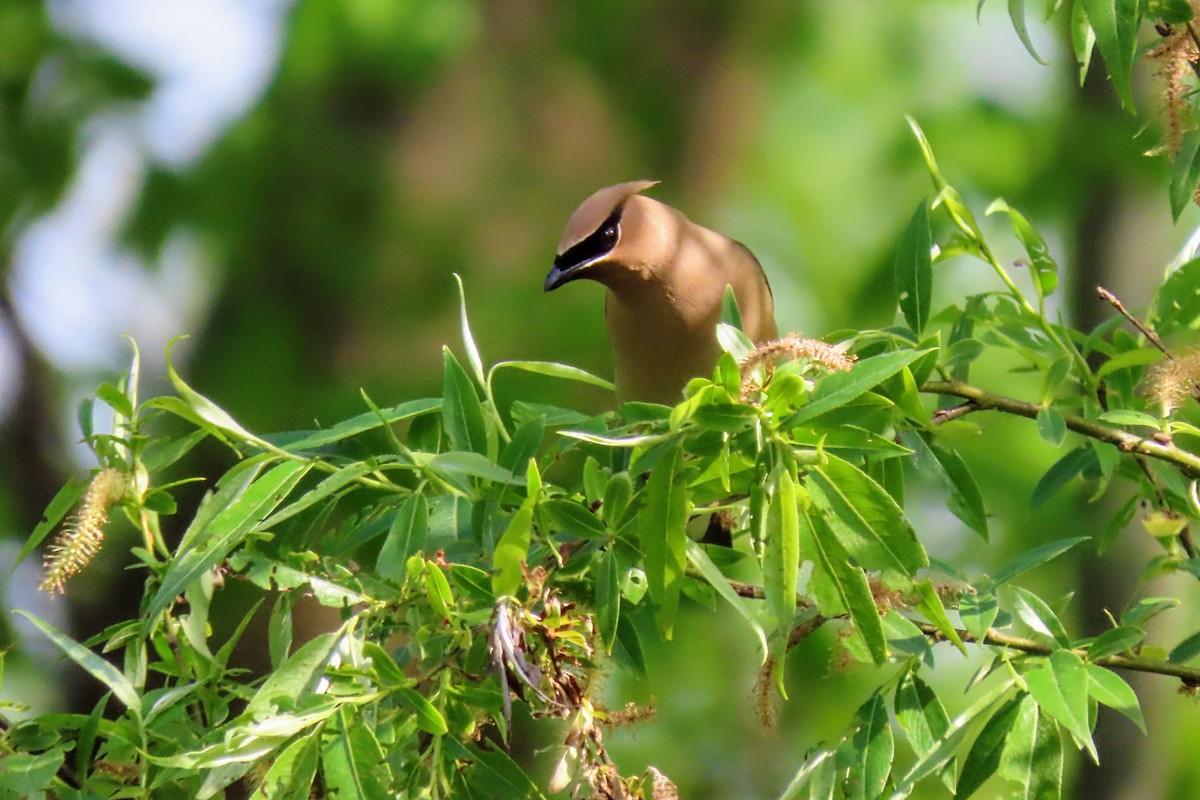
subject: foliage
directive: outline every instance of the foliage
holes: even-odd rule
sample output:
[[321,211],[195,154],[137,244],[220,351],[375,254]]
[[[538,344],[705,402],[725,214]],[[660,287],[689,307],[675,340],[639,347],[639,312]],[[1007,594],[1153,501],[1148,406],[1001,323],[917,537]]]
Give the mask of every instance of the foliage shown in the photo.
[[[1147,621],[1177,601],[1139,599],[1097,637],[1072,634],[1050,601],[1015,583],[1019,576],[1087,540],[1072,538],[1039,546],[991,575],[967,575],[930,559],[904,512],[906,479],[946,487],[949,508],[986,539],[989,521],[969,466],[946,436],[972,411],[995,410],[1032,418],[1050,445],[1070,448],[1039,482],[1034,503],[1080,476],[1102,492],[1118,479],[1136,488],[1148,531],[1164,544],[1154,569],[1200,573],[1188,526],[1199,514],[1200,458],[1174,441],[1200,435],[1177,406],[1136,391],[1161,339],[1198,324],[1190,306],[1200,262],[1184,264],[1158,292],[1141,341],[1111,322],[1085,333],[1051,320],[1045,310],[1058,270],[1030,222],[1001,200],[993,204],[1029,252],[1030,295],[995,257],[972,211],[940,173],[925,135],[912,123],[936,189],[918,208],[895,256],[897,300],[905,325],[854,333],[835,347],[793,338],[756,350],[732,324],[718,329],[726,351],[711,378],[696,378],[676,408],[634,403],[592,418],[530,397],[500,408],[494,390],[498,376],[511,369],[603,386],[605,382],[576,368],[544,362],[500,362],[486,369],[462,308],[463,361],[445,349],[442,396],[377,407],[325,429],[258,436],[170,371],[175,394],[139,400],[137,357],[123,383],[96,391],[115,417],[113,433],[85,432],[101,464],[101,505],[120,505],[146,541],[132,552],[147,576],[140,619],[112,627],[85,645],[30,617],[63,652],[110,691],[91,714],[38,717],[7,730],[1,786],[12,796],[73,787],[90,796],[212,797],[236,783],[257,797],[308,797],[316,785],[327,796],[534,797],[568,788],[598,796],[669,797],[669,775],[622,776],[605,749],[603,730],[640,712],[607,710],[594,690],[605,664],[642,672],[645,637],[670,638],[684,597],[727,602],[759,641],[764,725],[790,649],[822,625],[841,629],[837,662],[881,665],[877,687],[842,738],[811,753],[782,796],[906,796],[920,781],[941,781],[965,798],[996,773],[1023,786],[1027,796],[1058,796],[1065,743],[1099,757],[1090,737],[1097,703],[1142,722],[1136,696],[1114,667],[1171,675],[1195,688],[1195,642],[1145,644]],[[224,641],[214,639],[207,615],[215,596],[232,582],[251,585],[271,611],[271,673],[263,679],[229,666],[248,618]],[[196,509],[180,542],[168,548],[157,521],[176,506],[161,476],[206,436],[228,445],[234,463]],[[507,751],[514,703],[568,723],[550,787],[538,787]],[[932,646],[942,640],[986,650],[989,661],[972,682],[987,688],[953,720],[923,675],[949,654]],[[931,313],[934,270],[948,258],[966,255],[994,270],[1004,288]],[[976,360],[1006,356],[1045,376],[1042,403],[1025,403],[969,383]],[[340,626],[292,649],[291,616],[302,592],[341,612]],[[36,547],[85,489],[76,484],[54,506],[25,549]],[[94,532],[85,503],[59,535],[56,553]],[[709,516],[733,530],[732,546],[696,541]],[[193,432],[159,437],[153,423],[166,414],[186,420]],[[930,411],[927,401],[939,396],[964,401]],[[912,758],[895,757],[897,733],[907,740]],[[92,651],[122,653],[120,670]]]
[[[944,491],[948,508],[986,541],[990,520],[969,461],[955,449],[956,436],[983,410],[1030,419],[1048,446],[1066,451],[1037,484],[1030,503],[1039,505],[1072,481],[1087,481],[1097,499],[1119,482],[1132,495],[1093,544],[1102,551],[1138,511],[1162,550],[1146,572],[1200,575],[1190,524],[1200,516],[1194,404],[1200,357],[1167,345],[1200,327],[1200,260],[1183,264],[1161,285],[1143,322],[1108,295],[1119,314],[1090,332],[1073,329],[1052,316],[1059,269],[1033,223],[1001,198],[985,211],[1006,218],[1026,255],[1024,275],[1000,263],[972,208],[941,173],[922,131],[912,124],[934,184],[903,233],[893,263],[900,325],[839,336],[836,347],[793,337],[757,350],[729,323],[718,331],[727,352],[711,377],[695,379],[676,408],[633,403],[599,417],[548,404],[535,392],[507,404],[497,401],[496,380],[511,370],[604,387],[604,380],[563,364],[514,360],[485,366],[462,307],[463,356],[444,350],[442,395],[381,408],[364,395],[365,412],[324,429],[255,435],[170,369],[174,394],[141,400],[137,354],[124,380],[95,392],[114,415],[110,433],[84,432],[101,465],[91,483],[64,487],[25,546],[28,555],[65,519],[48,559],[47,589],[62,590],[99,545],[106,519],[118,506],[144,537],[132,554],[146,578],[141,615],[80,644],[34,616],[30,621],[109,693],[90,714],[47,714],[6,728],[1,741],[0,796],[209,797],[225,792],[258,797],[535,797],[571,790],[581,795],[670,797],[669,774],[625,775],[605,750],[604,733],[649,711],[606,708],[598,690],[610,666],[644,674],[646,642],[672,638],[682,604],[727,604],[759,643],[759,713],[767,726],[791,649],[821,627],[839,630],[836,666],[873,665],[876,687],[841,737],[809,752],[781,797],[905,797],[921,783],[942,784],[964,799],[997,776],[1031,797],[1060,796],[1066,743],[1099,758],[1091,737],[1099,704],[1142,722],[1137,696],[1115,669],[1159,674],[1193,692],[1200,681],[1200,632],[1176,642],[1148,641],[1147,622],[1179,604],[1175,598],[1136,598],[1098,635],[1071,632],[1059,597],[1043,597],[1018,583],[1019,577],[1090,540],[1078,535],[1033,547],[989,575],[930,561],[924,545],[935,531],[915,529],[906,516],[912,482]],[[1190,25],[1179,4],[1073,3],[1077,42],[1096,41],[1123,102],[1129,98],[1130,39],[1148,9]],[[171,475],[209,437],[227,446],[233,464],[208,492],[176,544],[165,541],[158,518],[177,512]],[[563,719],[552,779],[541,786],[509,750],[522,706],[535,717]],[[952,718],[927,677],[935,665],[960,657],[936,643],[985,654],[969,706]],[[953,258],[984,265],[1002,286],[934,311],[937,271]],[[247,674],[232,664],[240,637],[260,605],[270,610],[270,675]],[[1038,403],[976,386],[971,370],[984,361],[1040,376]],[[302,594],[341,614],[337,627],[293,647],[292,624]],[[208,614],[214,601],[234,584],[258,598],[229,636],[215,635]],[[1195,193],[1190,166],[1172,187],[1172,201]],[[175,433],[165,418],[184,419],[190,430]]]

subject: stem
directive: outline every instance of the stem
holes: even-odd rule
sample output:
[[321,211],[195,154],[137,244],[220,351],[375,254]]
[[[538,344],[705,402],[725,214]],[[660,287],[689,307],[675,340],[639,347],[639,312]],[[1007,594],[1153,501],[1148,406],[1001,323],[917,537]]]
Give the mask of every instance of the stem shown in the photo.
[[[1166,661],[1138,656],[1113,655],[1092,659],[1087,659],[1087,649],[1075,648],[1070,651],[1091,663],[1103,667],[1158,674],[1178,678],[1189,687],[1200,687],[1200,669]],[[957,634],[965,642],[982,645],[1003,647],[1039,656],[1048,656],[1060,649],[1034,640],[1006,634],[991,628],[981,640],[965,630],[956,629]],[[798,625],[790,634],[788,646],[793,647],[831,618],[818,615]],[[729,585],[739,597],[760,600],[766,599],[764,589],[756,585],[730,580]],[[934,624],[909,619],[925,636],[934,642],[944,640],[946,635]],[[797,595],[797,607],[810,609],[813,605],[810,599]]]
[[[1175,465],[1188,477],[1193,479],[1200,478],[1200,457],[1169,443],[1165,443],[1153,438],[1147,438],[1074,415],[1063,414],[1067,428],[1087,437],[1115,445],[1122,451],[1162,460]],[[930,381],[920,388],[922,392],[959,397],[974,403],[970,411],[994,410],[1013,415],[1034,419],[1044,406],[991,393],[974,386],[956,381]]]

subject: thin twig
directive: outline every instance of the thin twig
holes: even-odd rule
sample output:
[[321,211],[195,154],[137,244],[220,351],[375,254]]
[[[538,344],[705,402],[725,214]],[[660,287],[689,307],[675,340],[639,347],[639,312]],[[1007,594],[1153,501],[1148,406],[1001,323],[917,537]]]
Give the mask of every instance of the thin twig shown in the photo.
[[[1200,457],[1170,443],[1144,437],[1071,414],[1062,414],[1067,428],[1084,436],[1115,445],[1124,452],[1134,453],[1165,461],[1175,465],[1189,478],[1200,478]],[[979,411],[993,410],[1034,420],[1042,409],[1042,405],[991,393],[974,386],[956,381],[930,381],[920,388],[922,392],[934,394],[954,396],[974,401]]]
[[970,400],[952,408],[935,410],[930,420],[933,425],[940,425],[959,417],[980,409],[980,405]]
[[1156,347],[1165,354],[1168,359],[1173,359],[1172,355],[1162,342],[1157,333],[1150,329],[1136,317],[1128,311],[1120,300],[1112,293],[1103,287],[1097,285],[1096,290],[1098,295],[1109,304],[1141,333]]

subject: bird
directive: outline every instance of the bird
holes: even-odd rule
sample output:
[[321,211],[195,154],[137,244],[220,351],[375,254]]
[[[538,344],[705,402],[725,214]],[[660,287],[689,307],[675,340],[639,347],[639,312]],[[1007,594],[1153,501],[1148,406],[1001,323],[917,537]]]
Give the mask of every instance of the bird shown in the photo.
[[778,337],[772,294],[765,272],[751,251],[737,241],[694,223],[679,210],[644,195],[657,181],[641,180],[610,185],[593,193],[570,215],[543,288],[548,292],[577,279],[589,279],[606,286],[606,325],[613,352],[617,403],[636,401],[673,405],[683,400],[683,389],[693,377],[711,375],[722,351],[716,337],[726,285],[731,286],[741,313],[744,331],[756,345]]

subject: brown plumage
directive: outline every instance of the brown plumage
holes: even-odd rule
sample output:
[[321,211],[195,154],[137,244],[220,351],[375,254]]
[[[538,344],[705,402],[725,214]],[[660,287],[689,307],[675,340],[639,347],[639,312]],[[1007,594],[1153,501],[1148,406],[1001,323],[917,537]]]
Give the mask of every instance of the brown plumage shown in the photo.
[[741,311],[745,332],[757,343],[777,337],[771,292],[763,270],[751,252],[736,241],[693,223],[680,211],[641,194],[657,182],[637,181],[606,187],[587,198],[571,216],[558,247],[554,265],[545,282],[546,292],[580,277],[594,280],[607,287],[606,322],[613,350],[618,401],[636,400],[672,404],[682,400],[682,389],[692,377],[710,375],[721,352],[715,333],[726,285],[732,286]]

